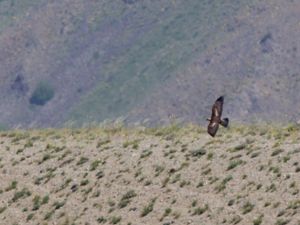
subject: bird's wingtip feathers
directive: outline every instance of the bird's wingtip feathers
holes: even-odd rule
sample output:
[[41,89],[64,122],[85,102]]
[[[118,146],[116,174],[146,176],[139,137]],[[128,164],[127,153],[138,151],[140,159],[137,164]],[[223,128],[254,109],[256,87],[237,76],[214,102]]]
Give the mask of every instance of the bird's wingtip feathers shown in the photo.
[[229,119],[227,118],[223,118],[225,119],[221,120],[221,123],[220,123],[223,127],[227,128],[229,124]]
[[224,96],[223,95],[221,96],[216,100],[219,101],[224,101]]

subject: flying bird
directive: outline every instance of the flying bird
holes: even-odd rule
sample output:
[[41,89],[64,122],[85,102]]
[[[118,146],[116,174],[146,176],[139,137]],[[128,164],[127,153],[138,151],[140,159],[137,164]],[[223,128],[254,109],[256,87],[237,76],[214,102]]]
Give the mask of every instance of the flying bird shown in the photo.
[[223,107],[224,97],[222,96],[220,96],[215,102],[213,106],[212,107],[212,111],[211,118],[206,120],[210,121],[207,129],[207,132],[213,137],[215,136],[219,127],[219,124],[223,126],[224,127],[228,127],[229,121],[229,119],[227,118],[221,119]]

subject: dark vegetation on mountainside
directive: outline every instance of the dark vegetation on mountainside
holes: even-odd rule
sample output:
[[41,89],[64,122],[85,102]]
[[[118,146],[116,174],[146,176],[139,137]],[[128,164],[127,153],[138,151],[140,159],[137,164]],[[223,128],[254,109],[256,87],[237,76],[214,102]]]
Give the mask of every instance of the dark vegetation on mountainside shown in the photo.
[[200,1],[188,0],[158,1],[144,0],[91,1],[71,0],[25,0],[21,1],[1,0],[0,8],[0,127],[43,127],[68,125],[119,119],[129,123],[143,123],[149,125],[168,123],[174,118],[181,121],[202,123],[210,112],[211,102],[220,95],[226,94],[226,105],[224,109],[235,121],[246,122],[265,120],[286,122],[299,120],[300,106],[298,95],[300,88],[299,40],[300,2],[291,0],[284,3],[279,0],[250,0],[235,1],[204,0]]

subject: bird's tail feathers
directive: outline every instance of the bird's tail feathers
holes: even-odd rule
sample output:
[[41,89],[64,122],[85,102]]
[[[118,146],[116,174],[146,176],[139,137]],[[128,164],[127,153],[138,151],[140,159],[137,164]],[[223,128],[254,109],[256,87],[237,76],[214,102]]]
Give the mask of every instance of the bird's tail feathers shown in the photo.
[[221,120],[220,124],[224,127],[226,127],[227,128],[229,124],[229,119],[227,118],[223,118],[225,119]]

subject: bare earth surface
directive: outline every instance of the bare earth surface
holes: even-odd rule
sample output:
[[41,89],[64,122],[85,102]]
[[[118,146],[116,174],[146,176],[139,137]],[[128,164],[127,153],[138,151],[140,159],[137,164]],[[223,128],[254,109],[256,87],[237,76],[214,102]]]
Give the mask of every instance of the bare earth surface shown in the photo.
[[37,224],[85,225],[102,224],[163,225],[174,224],[182,225],[187,224],[253,224],[300,225],[300,129],[295,126],[282,128],[266,127],[249,127],[233,126],[228,130],[220,129],[216,138],[209,137],[203,128],[196,126],[188,126],[181,128],[174,126],[150,130],[141,128],[127,129],[121,127],[103,128],[19,131],[9,131],[0,133],[0,224],[14,225]]

